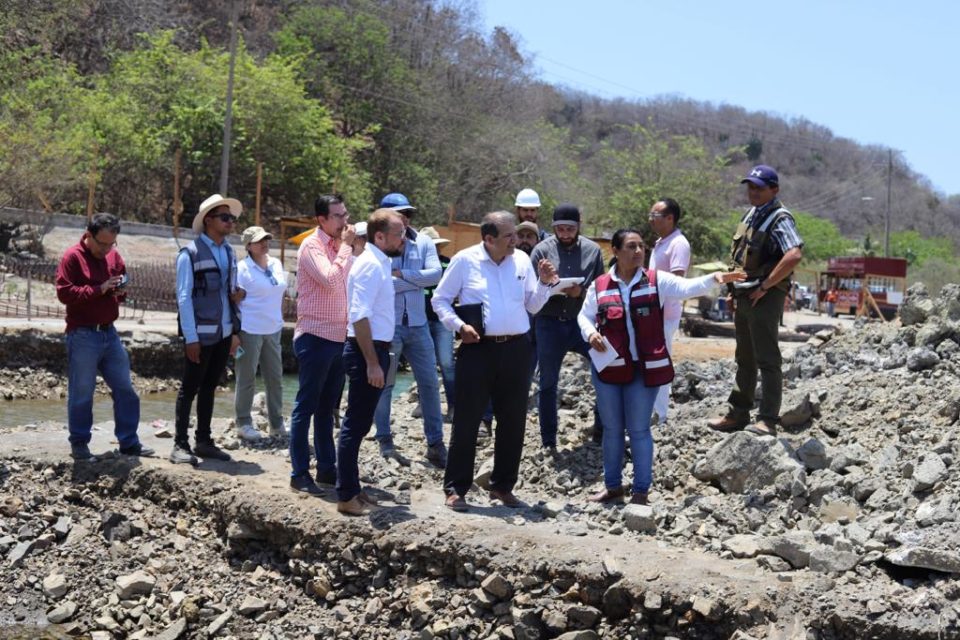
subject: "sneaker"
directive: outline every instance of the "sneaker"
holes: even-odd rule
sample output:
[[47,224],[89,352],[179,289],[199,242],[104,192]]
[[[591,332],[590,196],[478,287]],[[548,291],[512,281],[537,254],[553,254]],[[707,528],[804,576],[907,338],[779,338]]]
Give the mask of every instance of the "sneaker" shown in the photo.
[[454,419],[454,409],[450,408],[444,416],[443,421],[444,423],[448,423],[452,424]]
[[153,449],[138,443],[139,444],[133,446],[119,449],[120,454],[129,456],[146,457],[155,457],[156,453]]
[[257,442],[262,439],[262,435],[259,430],[255,428],[252,424],[247,423],[238,427],[238,434],[241,439],[247,442]]
[[315,496],[320,496],[324,495],[323,490],[315,484],[313,480],[308,474],[292,477],[291,476],[290,485],[292,490],[309,494]]
[[630,500],[630,504],[639,505],[649,505],[648,493],[644,492],[642,493],[633,493]]
[[432,445],[428,445],[426,455],[427,460],[439,468],[444,469],[447,463],[447,449],[442,441]]
[[93,454],[92,454],[87,444],[71,444],[71,456],[74,460],[86,462],[95,462],[99,459]]
[[421,405],[418,403],[416,407],[414,409],[411,415],[411,417],[416,418],[422,418],[423,414]]
[[198,460],[192,453],[189,446],[183,446],[175,444],[169,458],[170,461],[175,464],[190,464],[194,466],[198,465]]
[[332,487],[336,485],[337,475],[336,470],[330,470],[325,472],[321,472],[318,470],[316,474],[316,483],[320,485],[324,485]]
[[395,455],[396,451],[392,436],[388,436],[378,440],[381,456],[387,458]]
[[201,458],[208,459],[213,459],[223,461],[231,461],[231,456],[211,442],[198,442],[194,448],[194,453]]

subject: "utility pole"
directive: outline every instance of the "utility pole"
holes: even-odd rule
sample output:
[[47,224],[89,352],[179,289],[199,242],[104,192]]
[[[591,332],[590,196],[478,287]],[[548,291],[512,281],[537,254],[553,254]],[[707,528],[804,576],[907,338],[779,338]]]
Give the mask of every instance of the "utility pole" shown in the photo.
[[232,0],[231,7],[231,30],[229,50],[229,70],[226,99],[226,111],[225,115],[219,191],[222,196],[227,197],[232,125],[232,110],[234,75],[236,52],[237,28],[239,9],[239,0]]
[[890,232],[891,210],[892,176],[892,170],[893,166],[892,157],[892,149],[888,149],[888,168],[887,191],[887,199],[885,223],[885,257],[890,258]]

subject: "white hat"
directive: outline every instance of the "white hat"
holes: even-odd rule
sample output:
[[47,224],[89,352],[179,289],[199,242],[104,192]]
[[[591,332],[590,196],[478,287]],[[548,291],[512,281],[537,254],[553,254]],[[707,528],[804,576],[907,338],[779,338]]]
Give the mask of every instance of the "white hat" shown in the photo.
[[532,189],[528,188],[524,188],[516,196],[515,206],[528,208],[541,207],[540,199],[538,193]]
[[203,222],[207,213],[219,206],[225,205],[229,207],[231,214],[238,217],[242,212],[242,205],[238,200],[231,198],[226,198],[218,194],[214,194],[202,202],[198,212],[194,218],[192,224],[193,231],[199,235],[204,232],[204,227]]
[[367,233],[367,221],[362,221],[357,223],[356,223],[354,227],[355,231],[355,235],[358,237],[366,237]]
[[431,226],[421,228],[420,233],[421,233],[432,239],[435,246],[439,246],[450,242],[450,239],[442,238],[436,230]]

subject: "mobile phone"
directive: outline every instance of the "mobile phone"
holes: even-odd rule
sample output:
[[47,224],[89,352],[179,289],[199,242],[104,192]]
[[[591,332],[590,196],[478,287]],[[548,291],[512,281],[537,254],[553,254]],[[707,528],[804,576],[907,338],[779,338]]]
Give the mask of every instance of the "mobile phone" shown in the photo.
[[122,273],[121,279],[117,286],[117,288],[124,288],[128,283],[130,279],[128,274],[124,273],[123,275]]

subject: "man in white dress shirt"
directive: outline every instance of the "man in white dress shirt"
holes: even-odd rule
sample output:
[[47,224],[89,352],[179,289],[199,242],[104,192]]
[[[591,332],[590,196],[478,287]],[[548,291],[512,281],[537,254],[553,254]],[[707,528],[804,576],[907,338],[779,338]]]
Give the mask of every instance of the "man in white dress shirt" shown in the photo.
[[[681,213],[680,205],[672,198],[663,198],[654,203],[648,215],[649,224],[658,237],[650,256],[650,268],[684,277],[689,269],[691,252],[689,242],[677,226]],[[679,327],[682,316],[683,300],[671,299],[663,304],[664,334],[668,353],[672,353],[673,338]],[[670,384],[661,386],[653,409],[659,419],[659,424],[665,424],[667,420],[671,388]]]
[[[528,335],[530,327],[528,312],[534,314],[545,304],[558,280],[553,264],[544,259],[538,266],[540,277],[538,281],[528,255],[515,251],[516,239],[515,216],[503,211],[486,214],[481,225],[482,242],[461,251],[455,255],[434,293],[432,304],[441,322],[450,330],[459,333],[462,342],[456,360],[455,414],[444,480],[447,507],[455,511],[465,511],[468,507],[464,497],[473,482],[478,427],[485,408],[491,400],[496,421],[493,469],[490,480],[490,497],[512,508],[523,505],[512,492],[517,480],[525,427],[529,365],[533,354]],[[461,306],[481,304],[483,326],[474,326],[462,320],[453,307],[456,298]]]
[[341,425],[337,453],[337,511],[349,515],[362,515],[368,512],[368,506],[377,504],[360,488],[358,458],[361,442],[371,428],[375,409],[385,383],[385,372],[389,370],[390,346],[395,328],[394,288],[391,273],[391,258],[401,254],[403,245],[404,221],[395,211],[379,208],[370,217],[367,224],[367,242],[365,250],[355,259],[348,276],[347,286],[348,320],[347,337],[342,356],[343,367],[349,382],[346,413]]

